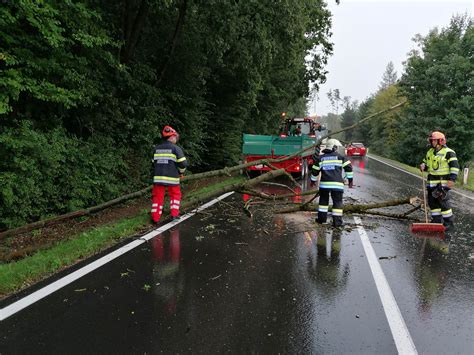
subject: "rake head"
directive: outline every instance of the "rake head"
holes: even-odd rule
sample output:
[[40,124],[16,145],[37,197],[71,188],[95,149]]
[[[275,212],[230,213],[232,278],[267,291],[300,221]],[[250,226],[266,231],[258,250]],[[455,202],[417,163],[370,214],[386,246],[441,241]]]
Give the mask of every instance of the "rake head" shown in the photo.
[[445,226],[441,223],[413,223],[411,226],[411,232],[416,233],[437,233],[444,234],[445,230]]

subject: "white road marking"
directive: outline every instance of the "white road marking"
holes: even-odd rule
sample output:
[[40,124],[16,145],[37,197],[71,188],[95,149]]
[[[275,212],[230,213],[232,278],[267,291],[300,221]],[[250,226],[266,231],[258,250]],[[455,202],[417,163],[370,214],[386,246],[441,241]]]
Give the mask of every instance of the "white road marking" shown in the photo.
[[60,289],[113,260],[167,230],[191,217],[198,212],[207,208],[234,193],[228,192],[184,215],[179,219],[166,224],[135,240],[110,253],[81,268],[50,284],[40,289],[1,309],[0,310],[0,322],[29,306]]
[[358,217],[354,217],[363,247],[380,297],[385,314],[387,319],[399,354],[418,354],[415,346],[404,320],[390,287],[381,267],[377,257],[366,232],[361,223],[361,219]]
[[[367,155],[369,158],[375,160],[391,167],[395,169],[399,170],[417,178],[422,179],[422,177],[410,172],[391,164],[386,162],[382,160],[369,155]],[[462,196],[466,198],[474,201],[474,197],[472,197],[462,193],[455,189],[451,189],[452,192]]]

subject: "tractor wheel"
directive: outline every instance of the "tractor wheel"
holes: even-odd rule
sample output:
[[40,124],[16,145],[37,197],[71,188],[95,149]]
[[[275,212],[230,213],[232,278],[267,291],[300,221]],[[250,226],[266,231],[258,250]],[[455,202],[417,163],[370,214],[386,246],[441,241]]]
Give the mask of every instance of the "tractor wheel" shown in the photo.
[[308,161],[306,160],[303,161],[302,171],[301,175],[302,179],[306,179],[308,177],[309,171]]

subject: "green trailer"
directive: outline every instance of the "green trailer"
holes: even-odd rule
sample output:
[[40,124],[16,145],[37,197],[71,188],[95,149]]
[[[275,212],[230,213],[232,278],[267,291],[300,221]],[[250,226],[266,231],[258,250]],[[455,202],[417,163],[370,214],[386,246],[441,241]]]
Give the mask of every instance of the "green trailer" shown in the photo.
[[[243,134],[243,143],[242,152],[245,162],[249,162],[262,159],[275,158],[281,158],[292,154],[305,148],[314,145],[316,141],[316,137],[310,137],[306,135],[294,136],[275,136],[263,135]],[[277,163],[271,163],[278,168],[284,168],[287,172],[299,174],[305,176],[309,173],[309,168],[313,162],[312,156],[315,150],[307,150],[287,160]],[[248,171],[267,171],[271,169],[263,164],[257,164],[247,168]]]

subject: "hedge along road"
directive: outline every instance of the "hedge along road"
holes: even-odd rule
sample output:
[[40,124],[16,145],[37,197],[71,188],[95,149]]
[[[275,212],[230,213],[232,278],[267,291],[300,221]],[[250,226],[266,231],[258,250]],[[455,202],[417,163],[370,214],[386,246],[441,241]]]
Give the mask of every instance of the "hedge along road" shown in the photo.
[[[410,235],[408,222],[373,218],[362,216],[356,223],[353,217],[345,217],[348,227],[341,231],[315,227],[313,213],[275,215],[260,209],[251,220],[241,212],[241,197],[235,194],[147,240],[141,239],[139,246],[8,317],[0,325],[0,353],[96,353],[185,352],[231,352],[340,353],[466,353],[472,350],[473,318],[468,310],[473,309],[472,246],[472,204],[459,196],[453,196],[458,227],[444,238],[420,238]],[[373,202],[418,193],[419,180],[376,161],[361,159],[354,160],[356,189],[346,190],[346,197],[363,202]],[[6,300],[1,305],[3,313],[12,300]]]

